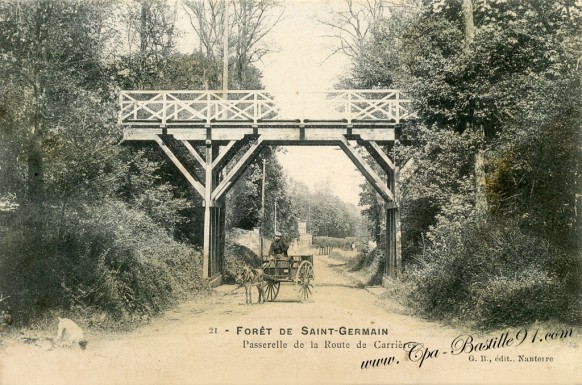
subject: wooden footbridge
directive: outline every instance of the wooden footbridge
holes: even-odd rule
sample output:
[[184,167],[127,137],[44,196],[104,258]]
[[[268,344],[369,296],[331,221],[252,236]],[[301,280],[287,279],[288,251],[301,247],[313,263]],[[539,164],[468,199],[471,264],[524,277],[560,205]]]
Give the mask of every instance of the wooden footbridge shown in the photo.
[[[119,98],[120,107],[119,122],[124,128],[124,140],[155,141],[203,199],[205,205],[204,226],[204,276],[208,278],[220,277],[223,270],[223,252],[225,232],[225,196],[248,166],[265,146],[276,145],[323,146],[339,146],[385,201],[387,214],[386,275],[395,278],[401,269],[400,218],[396,196],[399,168],[391,154],[397,139],[396,133],[401,122],[412,116],[410,100],[403,98],[398,90],[341,90],[325,92],[281,94],[257,90],[239,91],[122,91]],[[370,166],[356,146],[364,148],[387,175],[387,184]]]

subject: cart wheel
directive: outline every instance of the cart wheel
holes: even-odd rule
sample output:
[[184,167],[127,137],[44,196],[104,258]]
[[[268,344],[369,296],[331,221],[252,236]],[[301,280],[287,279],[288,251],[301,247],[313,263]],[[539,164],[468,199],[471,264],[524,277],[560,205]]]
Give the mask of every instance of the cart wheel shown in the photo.
[[278,294],[280,286],[280,282],[277,281],[267,280],[265,291],[265,296],[267,301],[271,302],[275,300]]
[[296,285],[298,285],[298,291],[299,297],[301,301],[305,301],[309,299],[309,297],[313,295],[314,281],[314,273],[312,264],[308,261],[303,261],[300,265],[297,272],[296,279]]

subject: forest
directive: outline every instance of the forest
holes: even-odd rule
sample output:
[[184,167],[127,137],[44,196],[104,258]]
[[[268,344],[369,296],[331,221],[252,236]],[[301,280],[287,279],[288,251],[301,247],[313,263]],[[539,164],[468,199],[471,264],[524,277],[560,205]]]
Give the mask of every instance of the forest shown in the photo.
[[[161,150],[148,143],[122,141],[122,130],[117,123],[118,94],[124,89],[221,89],[222,81],[223,8],[220,1],[189,1],[181,3],[153,0],[126,2],[100,1],[7,1],[0,2],[0,138],[0,292],[7,301],[1,305],[22,325],[65,311],[98,325],[114,325],[157,313],[186,297],[210,290],[201,273],[203,218],[202,200]],[[278,161],[278,148],[266,148],[247,170],[227,198],[227,227],[251,230],[261,223],[262,167],[265,163],[265,236],[273,235],[275,210],[278,228],[290,238],[297,236],[297,220],[307,221],[312,234],[344,238],[353,235],[361,218],[357,208],[347,205],[325,189],[313,192],[300,183],[290,183]],[[279,2],[266,0],[233,2],[229,10],[229,89],[262,89],[261,74],[254,64],[270,50],[261,40],[282,16],[283,8]],[[177,48],[182,33],[177,26],[179,13],[186,13],[197,38],[186,54]]]
[[[366,14],[377,22],[363,33],[341,33],[358,30],[360,13],[354,4],[348,11],[328,20],[352,58],[352,69],[339,83],[346,88],[378,87],[402,89],[412,100],[419,119],[405,124],[396,152],[403,165],[412,160],[401,181],[402,242],[405,270],[399,290],[410,307],[432,319],[468,321],[480,327],[496,327],[548,320],[579,323],[582,319],[580,234],[581,184],[580,161],[582,150],[581,110],[582,8],[575,0],[413,1],[402,6],[384,7],[382,2],[374,2]],[[383,212],[370,204],[367,210],[380,228]],[[362,199],[372,190],[365,185]],[[350,35],[364,38],[349,40]]]
[[[398,199],[401,210],[403,271],[393,288],[417,314],[434,319],[467,321],[486,328],[550,320],[572,323],[582,322],[582,257],[580,246],[582,124],[582,6],[575,0],[411,0],[398,2],[345,0],[343,10],[335,10],[319,22],[329,28],[338,54],[349,56],[351,62],[337,83],[337,88],[398,88],[413,100],[416,119],[404,123],[394,152],[403,169]],[[230,3],[227,21],[221,1],[106,0],[0,0],[0,290],[18,323],[23,325],[64,310],[102,326],[123,324],[145,315],[157,314],[180,300],[210,290],[201,273],[202,201],[160,149],[148,143],[124,142],[117,120],[118,92],[127,89],[221,89],[224,24],[229,24],[229,89],[262,89],[260,60],[271,51],[264,39],[284,14],[284,3],[273,0],[241,0]],[[308,221],[308,230],[316,236],[340,238],[359,236],[376,240],[380,251],[385,234],[384,204],[368,183],[361,186],[360,208],[345,204],[324,186],[316,192],[287,177],[276,157],[281,148],[267,148],[242,176],[227,198],[227,227],[250,229],[260,225],[262,169],[266,162],[265,213],[272,213],[277,204],[278,226],[291,237],[297,236],[297,220]],[[178,14],[185,13],[197,39],[186,53],[177,48],[182,33],[177,26]],[[267,237],[274,232],[273,216],[266,215],[264,226]]]

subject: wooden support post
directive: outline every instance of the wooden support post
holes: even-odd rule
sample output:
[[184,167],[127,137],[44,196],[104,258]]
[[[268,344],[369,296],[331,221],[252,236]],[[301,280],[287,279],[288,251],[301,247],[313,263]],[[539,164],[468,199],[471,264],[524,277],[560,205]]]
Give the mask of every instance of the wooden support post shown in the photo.
[[262,262],[264,253],[263,249],[264,247],[264,235],[265,213],[265,198],[266,176],[266,161],[267,160],[263,159],[262,172],[261,195],[261,205],[260,214],[261,218],[259,232],[259,255]]
[[209,264],[209,277],[214,278],[221,275],[222,271],[222,257],[220,252],[221,246],[221,239],[222,231],[220,217],[221,219],[221,207],[214,206],[210,208],[210,241]]
[[212,198],[211,200],[213,178],[212,177],[212,144],[210,139],[207,139],[206,144],[205,175],[205,192],[204,201],[205,205],[204,214],[204,228],[203,251],[203,278],[210,278],[210,262],[211,240],[211,214]]
[[204,237],[204,245],[203,249],[204,261],[203,266],[205,278],[211,278],[217,283],[214,279],[224,271],[225,214],[225,196],[237,179],[244,171],[246,167],[260,152],[264,146],[260,137],[256,144],[250,146],[230,172],[221,179],[221,172],[229,159],[233,158],[238,150],[242,149],[242,144],[230,142],[223,154],[219,153],[219,146],[213,144],[210,138],[206,140],[206,154],[204,162],[205,168],[205,188]]
[[[221,275],[224,271],[224,262],[225,226],[225,209],[226,201],[224,195],[223,197],[214,202],[214,206],[210,208],[213,213],[212,218],[212,223],[214,231],[211,235],[213,246],[210,251],[211,258],[210,275],[213,276]],[[219,184],[221,177],[221,172],[223,165],[219,168],[216,161],[220,154],[220,147],[217,145],[213,145],[212,151],[213,155],[212,164],[212,182],[213,188]]]
[[206,147],[204,163],[205,169],[205,177],[206,191],[204,203],[205,205],[204,217],[203,274],[204,278],[212,278],[212,284],[221,284],[221,275],[224,271],[224,254],[225,232],[225,201],[224,196],[217,198],[213,198],[213,193],[220,181],[221,176],[220,173],[225,164],[218,165],[216,161],[220,153],[219,146],[212,143],[211,138],[205,142]]
[[[400,276],[402,272],[402,256],[401,233],[401,219],[400,204],[398,200],[396,203],[395,215],[394,219],[395,235],[394,239],[395,243],[395,263],[396,277]],[[394,175],[394,194],[397,200],[400,195],[399,189],[400,171],[400,167],[395,166]]]
[[385,247],[386,263],[385,274],[391,278],[397,278],[400,276],[402,269],[401,246],[400,212],[399,207],[391,207],[386,209],[386,242]]
[[217,254],[219,258],[219,262],[220,272],[224,273],[226,268],[225,263],[225,259],[224,252],[225,248],[226,228],[226,207],[225,209],[226,204],[225,199],[221,199],[219,207],[218,226],[219,226],[218,243]]
[[394,246],[393,238],[394,232],[394,225],[393,208],[387,207],[386,210],[386,229],[385,252],[385,273],[388,277],[393,278],[395,269]]

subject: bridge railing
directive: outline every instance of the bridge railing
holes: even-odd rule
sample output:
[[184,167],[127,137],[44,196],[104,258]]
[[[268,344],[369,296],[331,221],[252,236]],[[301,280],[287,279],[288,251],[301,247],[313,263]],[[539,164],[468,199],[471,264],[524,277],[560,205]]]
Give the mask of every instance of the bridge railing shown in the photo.
[[275,93],[259,90],[229,91],[226,95],[221,91],[121,91],[119,99],[120,106],[119,119],[120,124],[147,123],[156,123],[162,125],[185,122],[196,122],[208,124],[219,121],[259,123],[263,121],[278,120],[340,120],[349,123],[356,121],[389,121],[397,123],[412,116],[410,99],[402,98],[399,90],[338,90],[322,92],[287,93]]

